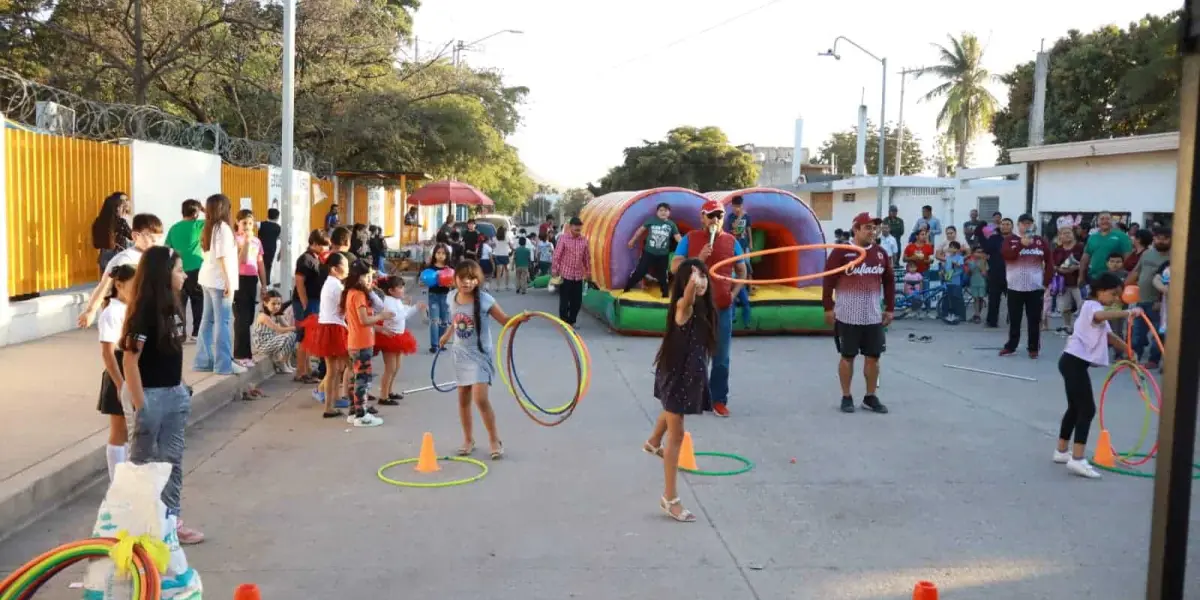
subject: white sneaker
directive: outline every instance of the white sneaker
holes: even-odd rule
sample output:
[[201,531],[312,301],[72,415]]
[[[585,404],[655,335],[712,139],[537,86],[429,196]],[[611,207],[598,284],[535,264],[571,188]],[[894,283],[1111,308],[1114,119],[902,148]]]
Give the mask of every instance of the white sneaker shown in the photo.
[[1073,474],[1082,477],[1092,479],[1097,479],[1101,478],[1101,474],[1085,459],[1072,459],[1067,462],[1067,470]]
[[283,374],[294,374],[296,370],[292,366],[285,364],[280,366],[277,370],[278,373]]
[[234,374],[241,374],[247,372],[247,368],[235,362],[232,365],[232,370]]
[[1053,462],[1059,464],[1066,464],[1070,461],[1071,457],[1069,451],[1062,452],[1055,450],[1053,457]]
[[361,417],[357,417],[352,420],[352,424],[356,427],[375,427],[383,424],[383,420],[377,416],[367,413]]

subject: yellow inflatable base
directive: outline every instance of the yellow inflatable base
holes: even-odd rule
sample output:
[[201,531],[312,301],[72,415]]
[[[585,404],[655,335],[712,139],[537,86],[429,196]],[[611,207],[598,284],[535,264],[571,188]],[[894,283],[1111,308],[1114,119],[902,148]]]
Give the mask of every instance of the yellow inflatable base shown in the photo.
[[[797,303],[820,302],[822,291],[820,286],[812,286],[801,288],[779,285],[767,285],[763,286],[755,286],[755,293],[750,296],[751,305],[769,302],[793,302]],[[668,304],[668,299],[663,297],[657,284],[650,283],[643,289],[634,289],[627,293],[617,290],[610,292],[613,297],[623,302]]]

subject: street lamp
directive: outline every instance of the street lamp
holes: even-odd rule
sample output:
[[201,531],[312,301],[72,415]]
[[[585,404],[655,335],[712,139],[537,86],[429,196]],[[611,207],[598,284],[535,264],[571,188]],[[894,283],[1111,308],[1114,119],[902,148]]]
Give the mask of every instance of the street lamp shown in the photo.
[[455,46],[453,53],[453,63],[456,68],[459,64],[461,52],[467,49],[491,38],[503,34],[511,34],[520,35],[524,33],[522,30],[508,29],[504,29],[493,33],[469,43],[458,41]]
[[876,217],[883,218],[883,208],[885,149],[885,137],[884,128],[886,113],[886,91],[887,59],[875,55],[850,39],[840,35],[835,40],[832,48],[824,52],[818,53],[818,56],[830,56],[840,61],[841,57],[837,50],[838,42],[843,41],[853,46],[865,54],[880,62],[882,67],[881,100],[879,131],[877,176],[878,180]]

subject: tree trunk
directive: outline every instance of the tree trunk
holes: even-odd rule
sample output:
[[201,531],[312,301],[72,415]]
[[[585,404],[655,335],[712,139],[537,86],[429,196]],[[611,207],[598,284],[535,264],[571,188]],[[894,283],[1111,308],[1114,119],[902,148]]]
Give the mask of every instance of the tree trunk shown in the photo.
[[133,84],[135,100],[135,104],[141,106],[147,104],[147,92],[148,84],[145,73],[145,56],[143,28],[143,0],[132,0],[134,11],[134,45],[135,59],[133,75]]

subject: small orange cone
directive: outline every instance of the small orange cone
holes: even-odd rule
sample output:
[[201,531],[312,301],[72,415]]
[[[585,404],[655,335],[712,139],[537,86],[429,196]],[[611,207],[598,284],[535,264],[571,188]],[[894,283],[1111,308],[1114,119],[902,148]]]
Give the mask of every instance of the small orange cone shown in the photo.
[[699,470],[695,457],[693,442],[690,432],[685,432],[683,440],[681,445],[679,454],[678,467],[691,470]]
[[938,600],[938,589],[934,583],[927,581],[920,581],[914,586],[913,600]]
[[235,590],[234,595],[234,600],[261,600],[261,596],[259,588],[255,584],[249,583],[239,585]]
[[415,468],[416,472],[423,473],[432,473],[440,470],[434,446],[433,435],[427,431],[423,436],[418,462]]
[[1101,430],[1100,436],[1097,442],[1092,462],[1103,467],[1115,468],[1115,458],[1112,449],[1110,435],[1107,430]]

